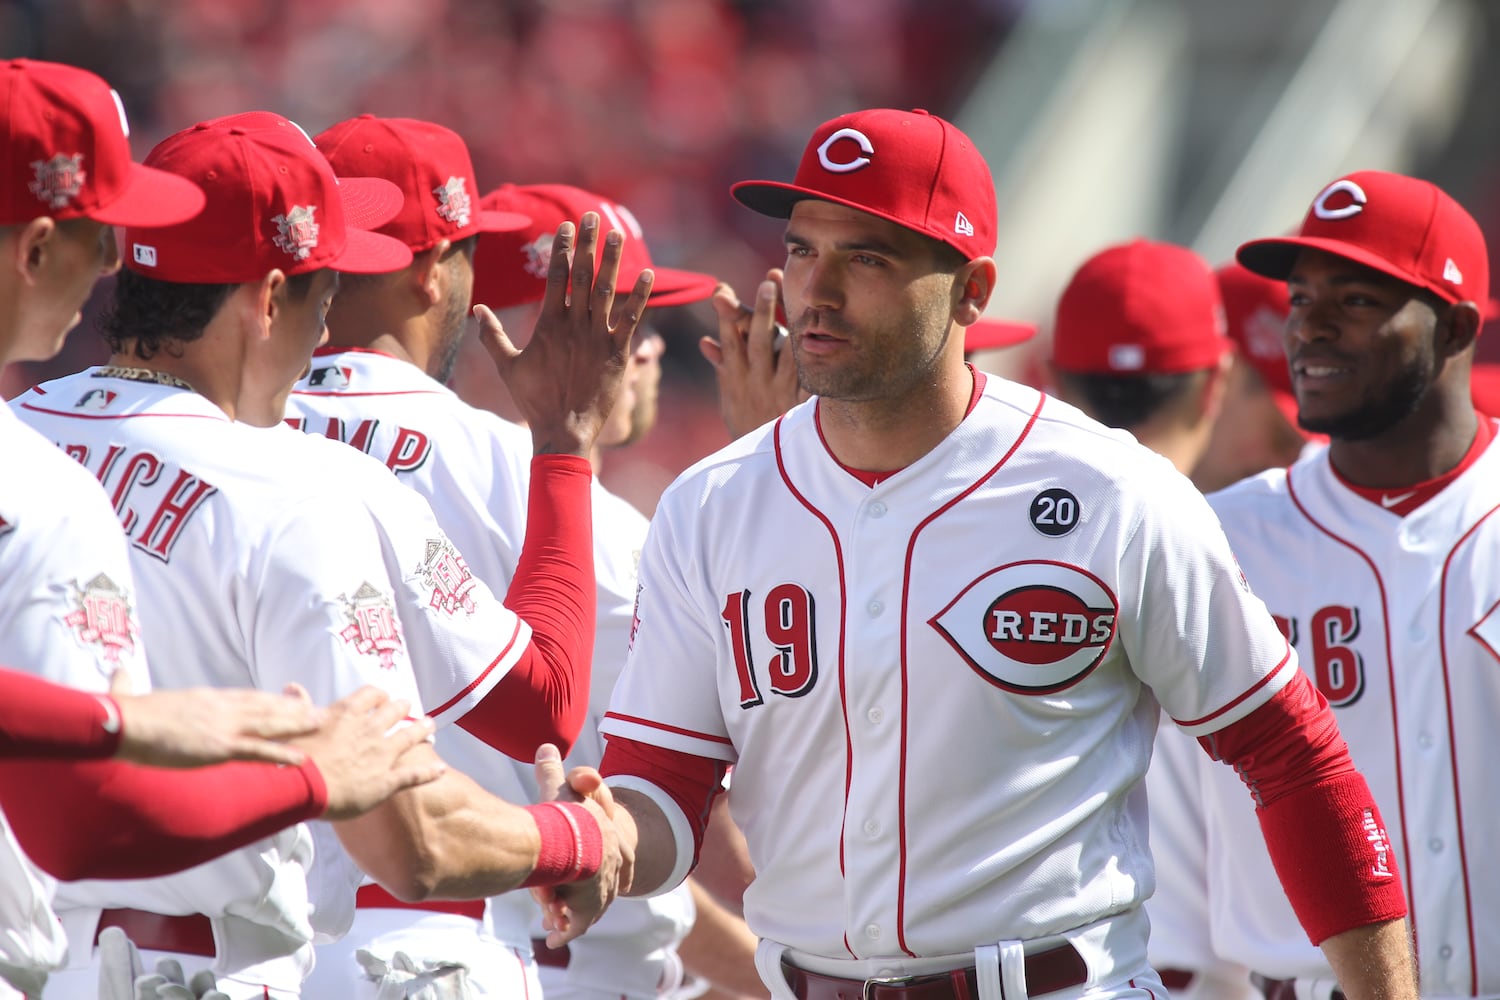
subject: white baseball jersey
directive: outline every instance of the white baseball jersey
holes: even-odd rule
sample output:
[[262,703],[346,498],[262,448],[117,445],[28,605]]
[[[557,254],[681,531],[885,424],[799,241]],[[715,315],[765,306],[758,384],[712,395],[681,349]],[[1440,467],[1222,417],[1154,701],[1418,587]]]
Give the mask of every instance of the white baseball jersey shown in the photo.
[[[17,401],[17,413],[99,477],[125,531],[141,596],[143,630],[157,642],[151,673],[160,686],[250,686],[276,692],[295,680],[321,705],[373,683],[421,707],[441,723],[459,718],[502,678],[530,640],[530,630],[470,573],[420,497],[392,480],[383,467],[341,446],[281,427],[262,429],[235,423],[207,399],[181,389],[97,375],[91,370],[45,384]],[[153,880],[78,883],[59,890],[59,907],[127,906],[166,914],[201,913],[225,922],[248,955],[220,941],[219,972],[232,969],[280,990],[295,990],[307,970],[314,930],[335,936],[349,925],[357,874],[326,825],[318,823],[318,864],[313,866],[313,836],[304,824],[181,874]]]
[[[1097,958],[1145,954],[1145,926],[1137,910],[1154,883],[1141,787],[1161,706],[1194,734],[1216,731],[1263,705],[1293,676],[1294,658],[1271,618],[1241,579],[1222,533],[1202,497],[1160,457],[1030,388],[991,378],[963,423],[924,457],[871,489],[843,468],[822,443],[815,398],[687,471],[662,496],[646,546],[633,648],[603,732],[735,764],[729,802],[758,874],[743,899],[750,928],[814,962],[970,955],[975,945],[1047,937],[1119,916],[1120,933]],[[611,784],[638,788],[661,803],[678,834],[678,879],[686,867],[685,821],[674,802],[645,780],[617,775]]]
[[[376,458],[430,502],[441,525],[463,553],[475,575],[499,592],[510,585],[524,538],[532,452],[531,434],[524,428],[471,405],[409,362],[373,350],[320,350],[288,403],[288,422],[309,434],[340,440]],[[624,661],[633,614],[639,561],[647,520],[627,503],[609,493],[595,480],[591,495],[597,603],[590,714],[566,763],[597,765],[603,750],[597,727]],[[568,979],[600,985],[613,993],[654,996],[667,955],[691,926],[692,906],[687,889],[669,900],[618,900],[586,937],[572,944]],[[444,758],[494,793],[514,802],[536,800],[533,767],[507,759],[456,726],[438,733],[438,749]],[[536,908],[528,892],[517,891],[491,899],[485,919],[496,939],[524,950],[541,931]],[[413,910],[412,920],[427,919]]]
[[[0,406],[0,466],[10,471],[0,478],[0,663],[79,689],[105,691],[115,668],[129,670],[137,691],[149,690],[143,641],[136,612],[136,597],[124,537],[97,482],[34,431],[20,423],[7,407]],[[12,978],[20,988],[40,991],[36,975],[63,962],[65,939],[49,905],[54,882],[23,857],[6,821],[0,815],[0,979]]]
[[[1500,870],[1486,848],[1500,814],[1500,783],[1495,778],[1494,727],[1500,704],[1500,450],[1494,445],[1432,499],[1403,518],[1358,496],[1337,480],[1326,451],[1302,459],[1289,470],[1263,473],[1211,497],[1245,573],[1289,635],[1309,676],[1335,709],[1341,731],[1382,809],[1405,885],[1419,955],[1422,994],[1427,997],[1500,996]],[[1173,796],[1152,791],[1153,827],[1201,828],[1206,832],[1208,905],[1213,944],[1219,953],[1273,978],[1332,979],[1323,955],[1303,935],[1262,851],[1253,849],[1257,826],[1248,803],[1212,768],[1199,768],[1198,782]],[[1201,902],[1162,895],[1151,911]]]

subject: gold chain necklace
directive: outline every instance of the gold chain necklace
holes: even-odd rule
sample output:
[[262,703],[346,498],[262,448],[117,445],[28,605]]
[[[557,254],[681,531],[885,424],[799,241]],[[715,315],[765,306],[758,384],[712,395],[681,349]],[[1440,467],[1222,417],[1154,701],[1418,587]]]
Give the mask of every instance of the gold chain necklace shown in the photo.
[[96,369],[92,377],[110,377],[143,382],[149,382],[195,392],[194,387],[184,380],[165,372],[145,368],[108,365]]

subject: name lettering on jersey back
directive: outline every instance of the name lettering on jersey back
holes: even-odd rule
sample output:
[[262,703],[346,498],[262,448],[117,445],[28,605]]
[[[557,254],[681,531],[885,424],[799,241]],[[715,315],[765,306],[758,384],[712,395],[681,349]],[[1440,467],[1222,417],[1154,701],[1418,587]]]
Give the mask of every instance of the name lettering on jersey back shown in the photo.
[[286,418],[285,422],[293,428],[311,434],[321,434],[329,439],[341,442],[379,459],[397,474],[414,471],[422,467],[432,455],[432,442],[427,434],[413,429],[398,426],[390,447],[377,447],[376,434],[380,421],[371,417],[358,421],[350,431],[343,419],[336,417],[307,418],[295,416]]
[[131,451],[120,445],[113,445],[96,457],[88,445],[62,444],[63,451],[94,473],[108,494],[125,533],[134,547],[164,562],[169,562],[172,550],[188,522],[217,491],[216,487],[186,470],[166,462],[147,450]]
[[1310,617],[1310,652],[1299,648],[1300,624],[1296,616],[1273,615],[1276,624],[1291,645],[1296,648],[1315,685],[1333,707],[1345,707],[1356,703],[1364,693],[1366,672],[1363,656],[1353,644],[1361,632],[1361,616],[1358,608],[1344,605],[1329,605],[1318,609]]
[[1080,567],[1040,560],[1014,563],[986,572],[970,584],[929,622],[985,681],[1017,694],[1046,694],[1062,690],[1082,680],[1101,662],[1115,638],[1119,602],[1103,582]]

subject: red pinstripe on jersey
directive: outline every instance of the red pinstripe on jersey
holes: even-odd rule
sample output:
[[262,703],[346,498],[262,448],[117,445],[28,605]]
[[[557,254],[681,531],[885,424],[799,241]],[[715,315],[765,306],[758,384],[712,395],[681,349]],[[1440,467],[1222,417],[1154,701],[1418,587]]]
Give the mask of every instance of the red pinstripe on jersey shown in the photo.
[[[1395,760],[1395,775],[1400,828],[1402,832],[1402,852],[1401,867],[1404,885],[1408,899],[1413,899],[1412,888],[1409,881],[1412,868],[1410,858],[1410,840],[1408,835],[1406,799],[1403,778],[1398,710],[1394,693],[1397,689],[1394,677],[1394,659],[1390,634],[1389,607],[1385,584],[1373,559],[1355,544],[1337,535],[1313,517],[1298,495],[1292,468],[1287,471],[1286,484],[1288,495],[1298,512],[1319,531],[1331,539],[1347,548],[1366,563],[1379,589],[1389,687],[1393,694],[1391,702],[1391,747]],[[1414,944],[1418,938],[1417,914],[1413,906],[1408,914]]]
[[[1447,614],[1449,572],[1454,556],[1465,543],[1500,507],[1496,506],[1485,513],[1458,539],[1445,558],[1441,576],[1438,627],[1440,654],[1443,677],[1444,702],[1448,720],[1448,736],[1450,760],[1453,777],[1453,796],[1458,843],[1460,870],[1464,885],[1464,904],[1470,963],[1471,989],[1477,991],[1479,980],[1473,900],[1470,885],[1466,843],[1464,837],[1463,812],[1453,706],[1446,630],[1442,626]],[[1415,940],[1415,906],[1411,918]]]
[[[827,517],[812,504],[794,485],[786,468],[781,439],[783,417],[778,419],[773,431],[773,440],[778,472],[788,492],[825,527],[834,549],[839,583],[839,621],[841,625],[838,644],[837,668],[841,714],[844,723],[846,756],[844,797],[845,807],[839,834],[839,865],[841,877],[846,875],[845,866],[844,841],[847,824],[847,806],[852,777],[852,738],[849,725],[845,660],[845,641],[847,621],[847,592],[844,559],[837,531]],[[857,957],[849,944],[846,933],[844,943],[851,957]]]

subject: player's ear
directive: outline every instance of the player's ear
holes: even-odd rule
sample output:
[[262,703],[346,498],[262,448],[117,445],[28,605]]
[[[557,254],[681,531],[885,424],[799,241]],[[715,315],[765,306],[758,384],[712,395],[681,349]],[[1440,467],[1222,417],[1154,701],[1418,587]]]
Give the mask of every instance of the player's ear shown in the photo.
[[268,337],[275,323],[287,307],[287,276],[279,269],[272,269],[261,280],[256,291],[256,314],[262,337]]
[[442,238],[434,246],[423,252],[415,255],[412,267],[416,282],[429,307],[445,300],[448,289],[449,273],[444,261],[452,245],[451,241]]
[[956,274],[953,287],[952,315],[954,320],[966,327],[977,321],[983,314],[994,289],[997,271],[993,258],[981,257],[965,263]]
[[1483,324],[1480,308],[1475,303],[1465,301],[1449,306],[1440,313],[1436,332],[1439,352],[1447,356],[1456,355],[1472,347]]
[[43,216],[9,228],[14,232],[15,243],[8,248],[4,267],[14,269],[23,283],[29,285],[35,284],[48,254],[52,249],[58,233],[57,223],[53,218]]

